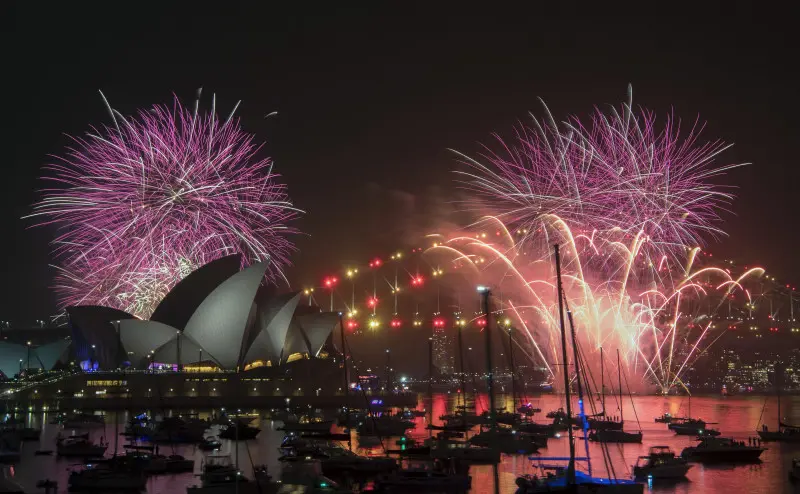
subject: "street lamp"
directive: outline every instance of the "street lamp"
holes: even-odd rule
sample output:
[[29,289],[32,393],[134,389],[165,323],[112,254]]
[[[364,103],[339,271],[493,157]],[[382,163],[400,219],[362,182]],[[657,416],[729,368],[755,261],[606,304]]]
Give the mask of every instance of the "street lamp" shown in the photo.
[[305,290],[304,288],[304,293],[308,298],[308,305],[311,306],[313,297],[314,288],[306,288]]
[[336,284],[338,284],[338,278],[334,276],[328,276],[323,281],[323,285],[326,289],[330,290],[330,311],[333,312],[334,306],[333,308],[334,303],[333,298],[334,300],[334,292]]
[[351,303],[350,312],[355,314],[355,277],[358,273],[358,268],[351,268],[346,271],[346,276],[351,282]]
[[[382,266],[383,262],[380,258],[375,258],[369,262],[369,266],[373,271],[373,295],[372,299],[377,301],[377,273],[378,269]],[[376,310],[377,302],[372,308],[373,310],[372,315],[374,319],[376,313],[375,308]]]

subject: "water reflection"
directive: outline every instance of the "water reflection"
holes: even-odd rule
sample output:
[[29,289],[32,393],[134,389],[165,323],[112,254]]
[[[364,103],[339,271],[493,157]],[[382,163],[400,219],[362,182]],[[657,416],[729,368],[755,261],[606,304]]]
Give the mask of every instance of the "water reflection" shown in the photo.
[[[787,479],[792,457],[800,457],[800,445],[769,443],[760,463],[733,467],[695,465],[689,472],[687,481],[675,483],[654,483],[645,490],[655,493],[692,493],[731,494],[741,492],[760,494],[787,494],[797,492]],[[694,444],[691,437],[674,435],[664,424],[654,423],[653,419],[666,411],[676,416],[688,415],[688,399],[680,397],[633,397],[633,404],[626,398],[623,404],[627,430],[643,430],[644,444],[609,445],[611,465],[604,465],[599,444],[590,444],[593,471],[599,475],[607,475],[611,469],[620,477],[629,477],[638,456],[647,454],[649,446],[666,445],[679,453],[684,447]],[[753,436],[760,421],[774,427],[777,421],[777,404],[775,400],[752,396],[725,397],[696,397],[691,400],[691,415],[715,423],[723,435],[743,439]],[[43,430],[40,442],[24,443],[22,450],[22,461],[8,472],[28,491],[36,493],[35,483],[45,478],[58,480],[60,492],[66,490],[69,467],[75,462],[53,456],[34,456],[37,449],[54,449],[57,433],[68,434],[61,426],[48,424],[52,414],[25,414],[28,424]],[[280,472],[277,448],[284,434],[276,429],[281,423],[261,420],[262,431],[256,440],[235,444],[223,439],[223,450],[235,457],[238,448],[240,467],[248,474],[252,474],[250,464],[265,464],[274,475]],[[500,492],[514,493],[516,476],[534,472],[531,461],[522,456],[504,456],[499,468]],[[112,412],[107,413],[106,427],[89,431],[93,440],[98,441],[102,437],[110,443],[108,455],[113,454],[115,445],[121,453],[127,439],[114,432],[123,430],[129,415],[125,412]],[[183,493],[186,487],[198,482],[192,474],[175,474],[151,477],[146,485],[149,493]],[[492,492],[493,475],[491,466],[472,466],[473,493]],[[434,423],[439,423],[438,417],[452,410],[457,402],[456,395],[436,394],[433,403]],[[563,406],[560,396],[545,395],[529,400],[543,411],[533,417],[543,423],[546,411]],[[161,454],[177,453],[195,459],[197,469],[204,454],[192,445],[160,446]],[[800,396],[782,399],[783,415],[789,423],[800,423]],[[547,448],[540,451],[540,456],[564,456],[569,453],[566,438],[550,440]],[[421,439],[428,436],[427,417],[415,419],[416,428],[409,435]],[[619,403],[607,398],[606,405],[608,413],[619,415]],[[485,396],[479,396],[476,401],[478,411],[485,410],[488,402]],[[497,404],[511,408],[510,400],[500,395]],[[372,454],[381,453],[379,448],[356,451]],[[210,418],[212,411],[200,411],[199,418]],[[383,443],[394,445],[394,439]]]

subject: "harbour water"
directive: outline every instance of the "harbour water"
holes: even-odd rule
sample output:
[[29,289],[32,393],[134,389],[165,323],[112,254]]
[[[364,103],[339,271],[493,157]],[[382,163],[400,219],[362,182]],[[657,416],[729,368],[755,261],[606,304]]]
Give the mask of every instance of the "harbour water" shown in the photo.
[[[683,494],[688,493],[729,494],[744,492],[755,494],[779,494],[800,493],[800,486],[789,482],[788,473],[792,457],[800,457],[800,444],[765,443],[767,448],[759,463],[733,466],[704,466],[696,463],[682,483],[646,485],[646,492]],[[590,443],[589,448],[594,475],[607,475],[612,468],[617,477],[631,477],[631,468],[638,456],[646,454],[651,445],[668,445],[678,453],[695,442],[691,436],[676,436],[663,424],[654,422],[654,418],[668,412],[675,416],[687,416],[689,403],[686,397],[638,396],[624,399],[623,408],[626,430],[643,430],[643,444],[609,445],[610,466],[605,465],[599,444]],[[723,437],[732,437],[744,440],[756,436],[756,428],[763,422],[773,429],[777,422],[777,403],[774,397],[734,396],[730,397],[696,397],[691,399],[691,415],[711,423],[722,432]],[[34,487],[36,482],[46,478],[58,481],[60,492],[66,492],[69,470],[76,462],[72,459],[61,459],[54,456],[34,456],[37,449],[53,449],[57,434],[70,434],[69,430],[48,423],[50,417],[46,414],[31,414],[26,417],[30,425],[44,429],[40,442],[23,443],[21,462],[7,468],[7,474],[29,492],[42,492]],[[277,430],[281,423],[259,418],[262,431],[256,440],[238,442],[239,467],[248,475],[253,465],[265,464],[275,477],[280,471],[277,448],[284,434]],[[500,493],[514,493],[516,476],[536,471],[526,456],[503,456],[499,469]],[[151,477],[147,484],[147,492],[152,494],[183,493],[186,487],[199,482],[192,473]],[[110,444],[107,455],[112,455],[115,445],[115,420],[119,423],[117,430],[122,431],[127,420],[126,412],[107,412],[107,425],[90,432],[92,438],[98,441],[102,438]],[[492,466],[473,466],[470,471],[474,493],[493,493]],[[563,396],[543,395],[529,398],[534,407],[543,409],[533,419],[545,423],[545,412],[563,406]],[[451,410],[457,401],[455,394],[436,394],[433,401],[434,423],[439,423],[438,417]],[[790,423],[800,423],[800,397],[783,397],[782,404],[784,420]],[[204,454],[191,445],[163,446],[159,449],[162,454],[177,453],[196,460],[197,469]],[[568,456],[567,438],[553,438],[539,456]],[[409,435],[418,438],[428,437],[427,418],[416,418],[416,427]],[[609,415],[619,415],[618,403],[612,398],[607,398],[606,408]],[[223,439],[223,451],[235,456],[237,445]],[[475,403],[479,411],[487,405],[486,396],[479,396]],[[381,448],[357,451],[366,454],[381,454]],[[212,415],[213,410],[198,410],[200,418]],[[584,454],[584,441],[578,441],[576,450]],[[127,439],[119,435],[118,442],[120,452]],[[497,401],[501,406],[506,402],[501,395]],[[159,415],[160,411],[152,409],[151,414]],[[419,408],[423,409],[423,396]]]

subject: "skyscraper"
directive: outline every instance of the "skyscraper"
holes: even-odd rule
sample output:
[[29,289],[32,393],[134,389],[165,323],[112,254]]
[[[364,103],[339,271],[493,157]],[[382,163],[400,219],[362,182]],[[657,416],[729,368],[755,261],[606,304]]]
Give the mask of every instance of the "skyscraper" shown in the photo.
[[434,328],[433,333],[433,364],[438,369],[440,374],[445,375],[451,375],[454,371],[454,358],[452,338],[447,335],[444,328]]

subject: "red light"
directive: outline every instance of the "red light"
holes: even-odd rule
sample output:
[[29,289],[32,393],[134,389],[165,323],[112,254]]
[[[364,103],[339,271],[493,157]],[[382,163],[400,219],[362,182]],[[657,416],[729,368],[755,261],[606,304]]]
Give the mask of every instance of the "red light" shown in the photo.
[[434,317],[433,324],[434,328],[443,328],[445,325],[445,320],[442,318],[437,318],[439,317],[435,318]]
[[395,318],[393,319],[392,319],[390,323],[390,327],[395,328],[400,328],[402,325],[402,321],[399,319]]
[[484,327],[486,326],[486,322],[485,318],[479,318],[478,320],[477,318],[476,324],[480,327]]
[[417,276],[412,276],[411,281],[411,285],[417,287],[421,287],[424,283],[424,278],[420,275],[415,275]]
[[378,299],[375,297],[369,297],[366,303],[368,308],[375,308],[378,304]]
[[338,282],[338,278],[336,277],[326,277],[323,281],[323,286],[327,288],[332,289]]
[[377,268],[381,266],[382,264],[382,260],[379,258],[375,258],[369,262],[369,267],[372,268]]
[[346,322],[346,327],[347,329],[352,330],[357,329],[359,325],[357,321],[351,319]]

